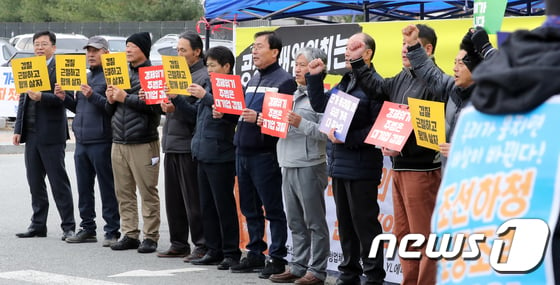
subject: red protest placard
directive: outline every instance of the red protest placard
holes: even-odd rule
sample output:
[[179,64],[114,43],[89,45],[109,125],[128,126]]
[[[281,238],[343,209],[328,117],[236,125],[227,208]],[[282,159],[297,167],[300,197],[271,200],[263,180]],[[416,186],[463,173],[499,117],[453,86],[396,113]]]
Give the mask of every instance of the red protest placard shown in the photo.
[[412,131],[411,117],[408,106],[385,101],[372,128],[365,141],[366,143],[378,146],[382,146],[400,152]]
[[263,121],[261,129],[262,133],[281,138],[285,138],[287,134],[289,125],[287,113],[292,109],[293,97],[294,96],[273,92],[266,91],[263,103],[262,115]]
[[165,82],[163,67],[161,65],[157,66],[140,67],[139,74],[141,87],[145,93],[145,101],[147,105],[158,104],[165,102],[169,102],[164,92]]
[[210,73],[212,85],[212,92],[214,99],[214,104],[217,112],[240,115],[245,107],[245,102],[240,76],[216,73]]

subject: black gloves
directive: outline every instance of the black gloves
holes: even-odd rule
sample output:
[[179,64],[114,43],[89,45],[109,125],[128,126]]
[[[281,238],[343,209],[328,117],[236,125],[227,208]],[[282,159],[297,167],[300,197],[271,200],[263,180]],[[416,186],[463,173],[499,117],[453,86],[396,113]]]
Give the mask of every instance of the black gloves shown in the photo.
[[469,31],[465,35],[462,40],[460,45],[460,49],[465,50],[467,53],[462,60],[469,70],[469,71],[473,72],[476,67],[481,63],[483,57],[476,51],[475,43],[473,43],[473,33],[470,28]]
[[490,43],[488,35],[484,28],[480,27],[476,27],[476,29],[472,35],[471,38],[475,51],[480,54],[480,56],[484,57],[489,50],[493,48],[491,43]]
[[470,28],[463,38],[460,45],[460,49],[466,50],[468,53],[476,51],[472,40],[473,32],[472,33]]

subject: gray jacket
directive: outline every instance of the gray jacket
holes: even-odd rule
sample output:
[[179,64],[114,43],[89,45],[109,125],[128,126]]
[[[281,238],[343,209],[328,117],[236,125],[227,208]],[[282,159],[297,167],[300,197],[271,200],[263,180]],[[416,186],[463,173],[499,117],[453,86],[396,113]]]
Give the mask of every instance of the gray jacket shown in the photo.
[[286,139],[279,139],[277,146],[278,160],[280,167],[307,167],[320,164],[326,162],[326,146],[327,136],[319,131],[319,123],[323,115],[314,111],[310,104],[305,86],[299,86],[295,92],[293,97],[294,103],[293,111],[302,117],[299,127],[290,126]]
[[434,64],[434,63],[428,56],[423,48],[416,47],[415,49],[409,49],[407,56],[416,74],[416,76],[425,82],[428,89],[431,93],[438,97],[446,99],[445,117],[446,125],[446,138],[447,142],[450,142],[457,119],[462,108],[464,108],[469,102],[470,96],[474,87],[472,85],[466,89],[455,86],[454,77],[446,74]]

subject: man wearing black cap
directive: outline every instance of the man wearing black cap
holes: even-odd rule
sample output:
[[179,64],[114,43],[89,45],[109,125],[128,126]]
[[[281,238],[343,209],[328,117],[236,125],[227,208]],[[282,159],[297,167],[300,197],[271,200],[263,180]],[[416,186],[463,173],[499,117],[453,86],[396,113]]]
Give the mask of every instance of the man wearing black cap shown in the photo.
[[103,246],[107,247],[116,242],[119,237],[120,220],[117,200],[115,194],[111,160],[111,148],[112,136],[110,123],[111,119],[104,109],[107,101],[105,94],[107,87],[101,64],[101,55],[109,53],[108,42],[103,37],[95,36],[90,38],[88,42],[84,47],[90,71],[87,76],[88,84],[81,84],[81,91],[71,96],[61,90],[57,83],[55,90],[57,96],[63,100],[66,107],[76,114],[72,126],[76,140],[75,152],[74,156],[79,198],[78,204],[82,221],[80,225],[82,229],[74,236],[66,239],[67,243],[97,242],[96,234],[94,185],[96,175],[103,207],[102,215],[106,223],[104,227],[105,235]]
[[[129,70],[131,89],[125,91],[109,84],[106,93],[107,99],[106,109],[112,117],[113,142],[111,155],[115,182],[115,190],[119,205],[119,211],[121,218],[121,231],[125,236],[110,248],[115,250],[138,249],[138,253],[150,253],[156,250],[159,237],[160,217],[160,203],[157,189],[159,170],[160,152],[159,135],[157,129],[160,123],[161,109],[159,105],[148,105],[137,96],[140,89],[139,72],[139,67],[151,66],[149,59],[151,44],[150,34],[144,32],[131,35],[126,41],[126,56],[129,63]],[[137,186],[141,195],[143,222],[143,230],[144,239],[141,244],[139,239],[140,233],[138,226],[138,211],[136,193]]]

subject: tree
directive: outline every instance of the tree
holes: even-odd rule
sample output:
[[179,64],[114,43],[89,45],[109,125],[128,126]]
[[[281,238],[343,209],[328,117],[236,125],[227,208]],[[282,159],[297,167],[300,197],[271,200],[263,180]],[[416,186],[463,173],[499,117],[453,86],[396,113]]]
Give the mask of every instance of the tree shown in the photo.
[[0,21],[13,22],[90,22],[94,21],[111,22],[134,21],[178,21],[196,20],[204,15],[202,6],[198,0],[98,0],[94,1],[82,0],[22,0],[18,1],[10,0],[0,0]]
[[20,1],[8,0],[0,0],[0,7],[2,7],[2,9],[0,9],[0,19],[1,21],[12,22],[19,22],[21,18],[20,19],[19,11],[21,6],[21,2]]

